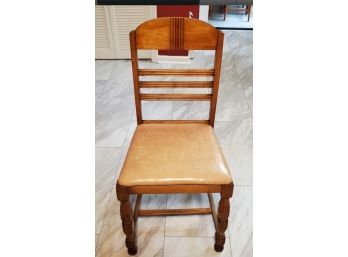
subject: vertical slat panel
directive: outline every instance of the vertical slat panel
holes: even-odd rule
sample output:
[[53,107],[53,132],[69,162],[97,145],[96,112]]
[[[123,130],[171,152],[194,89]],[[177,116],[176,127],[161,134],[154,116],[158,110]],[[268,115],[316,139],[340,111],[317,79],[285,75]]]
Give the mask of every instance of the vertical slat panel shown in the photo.
[[184,18],[182,17],[171,17],[170,20],[170,49],[173,50],[182,50],[184,45]]
[[170,18],[170,49],[172,49],[173,50],[175,46],[175,20],[174,18]]
[[179,49],[182,50],[184,45],[184,20],[185,19],[181,18],[179,20]]

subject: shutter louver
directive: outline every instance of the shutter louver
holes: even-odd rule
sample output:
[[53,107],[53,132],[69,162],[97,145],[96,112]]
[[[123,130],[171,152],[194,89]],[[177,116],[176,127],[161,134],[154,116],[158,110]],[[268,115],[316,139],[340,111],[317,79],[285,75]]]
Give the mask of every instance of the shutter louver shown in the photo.
[[[150,6],[110,6],[110,17],[114,35],[115,51],[118,58],[130,58],[129,32],[135,29],[139,25],[145,21],[154,18],[151,14]],[[139,58],[151,58],[151,53],[148,51],[145,52],[139,51]]]
[[102,6],[95,6],[95,36],[96,58],[103,59],[113,59],[116,57],[114,49],[112,34],[111,30],[109,14],[108,7]]

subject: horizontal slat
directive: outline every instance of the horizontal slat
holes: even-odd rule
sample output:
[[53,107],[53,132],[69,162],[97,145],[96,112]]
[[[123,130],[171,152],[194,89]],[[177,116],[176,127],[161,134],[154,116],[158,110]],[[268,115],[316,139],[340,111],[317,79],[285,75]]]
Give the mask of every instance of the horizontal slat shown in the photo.
[[142,88],[212,88],[213,86],[213,81],[140,81],[139,83],[139,87]]
[[177,215],[183,215],[208,214],[212,214],[212,212],[210,208],[193,208],[191,209],[172,209],[152,210],[139,210],[138,215],[139,216],[158,216]]
[[210,94],[140,94],[140,99],[142,100],[155,101],[183,101],[187,100],[202,101],[210,101],[212,97],[212,95]]
[[206,124],[210,124],[210,121],[208,120],[143,120],[142,123],[145,124],[164,124],[162,123],[169,124],[176,124],[193,123]]
[[139,69],[138,71],[138,75],[141,76],[161,76],[165,75],[178,76],[213,76],[214,74],[214,69]]

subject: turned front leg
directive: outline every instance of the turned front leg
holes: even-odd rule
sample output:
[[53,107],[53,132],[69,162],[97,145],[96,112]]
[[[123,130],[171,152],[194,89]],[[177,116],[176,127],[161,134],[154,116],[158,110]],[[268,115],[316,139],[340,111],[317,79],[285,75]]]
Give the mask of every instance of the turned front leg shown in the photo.
[[233,184],[231,183],[232,184],[222,186],[221,197],[220,201],[219,201],[217,217],[217,226],[215,236],[215,240],[214,249],[218,252],[219,252],[223,251],[225,242],[225,238],[226,238],[224,233],[226,230],[228,226],[228,220],[230,209],[230,205],[229,200],[232,196],[233,188]]
[[117,197],[121,204],[120,205],[120,212],[122,223],[122,227],[124,232],[126,236],[126,242],[125,240],[126,247],[128,248],[128,252],[130,255],[134,255],[138,252],[137,251],[135,232],[135,228],[133,218],[133,213],[131,205],[129,201],[129,194],[126,189],[119,186],[116,187]]

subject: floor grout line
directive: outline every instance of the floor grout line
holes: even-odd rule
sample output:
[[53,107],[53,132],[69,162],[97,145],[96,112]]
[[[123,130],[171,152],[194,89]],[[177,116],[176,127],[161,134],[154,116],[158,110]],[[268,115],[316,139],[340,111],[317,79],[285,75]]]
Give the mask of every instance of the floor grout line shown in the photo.
[[231,257],[233,257],[233,254],[231,242],[231,237],[229,237],[228,240],[228,242],[230,246],[230,251]]
[[[163,241],[163,255],[162,256],[164,257],[165,241],[165,237],[166,238],[165,234],[166,230],[166,216],[164,216],[165,221],[164,224],[164,233],[163,238],[164,236]],[[166,203],[165,207],[167,208],[167,196],[168,196],[166,193],[165,197],[166,195]]]
[[[99,235],[101,234],[104,226],[104,222],[107,212],[109,208],[109,205],[112,191],[113,191],[114,188],[113,185],[111,189],[110,189],[108,198],[106,207],[104,213],[101,223],[101,225]],[[99,240],[98,238],[98,242],[99,244]]]
[[[234,59],[232,61],[233,67],[236,71],[238,75],[240,88],[244,97],[248,110],[249,114],[251,117],[252,120],[253,118],[253,117],[250,106],[248,100],[247,95],[246,97],[245,91],[242,86],[242,81],[240,75],[240,74],[237,69],[235,64]],[[240,48],[237,54],[238,55],[240,50]]]
[[[104,223],[105,218],[108,210],[109,208],[110,199],[111,197],[111,193],[113,192],[115,184],[113,183],[110,190],[109,195],[107,202],[107,203],[103,217],[101,222],[100,233],[98,234],[101,234],[103,229]],[[117,168],[115,172],[117,172],[121,161],[123,149],[125,147],[117,147],[121,149],[119,156],[117,166]],[[123,143],[123,146],[125,142],[127,137],[126,137]],[[96,243],[99,243],[99,238],[98,236],[98,242]],[[117,174],[113,175],[116,176],[117,176]],[[128,131],[127,134],[128,136]],[[129,131],[129,128],[128,129]],[[114,179],[115,181],[115,178]]]

